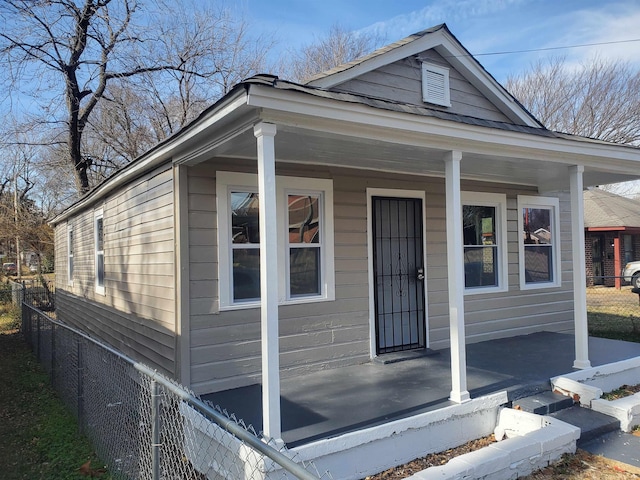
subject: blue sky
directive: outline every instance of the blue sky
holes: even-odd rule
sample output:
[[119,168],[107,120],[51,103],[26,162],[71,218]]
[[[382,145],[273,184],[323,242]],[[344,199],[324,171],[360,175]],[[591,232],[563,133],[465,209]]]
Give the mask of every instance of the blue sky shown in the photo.
[[[606,58],[619,58],[633,63],[635,67],[640,68],[640,41],[628,41],[640,39],[640,0],[601,1],[587,0],[445,0],[429,1],[405,0],[401,1],[365,0],[238,0],[256,30],[276,34],[282,48],[310,43],[326,34],[331,26],[337,23],[352,31],[372,31],[383,35],[389,43],[434,25],[446,22],[452,32],[498,81],[504,82],[507,76],[522,71],[538,58],[563,55],[570,62],[584,62],[596,55]],[[513,52],[607,42],[625,42],[575,48],[495,55],[484,55],[499,52]]]

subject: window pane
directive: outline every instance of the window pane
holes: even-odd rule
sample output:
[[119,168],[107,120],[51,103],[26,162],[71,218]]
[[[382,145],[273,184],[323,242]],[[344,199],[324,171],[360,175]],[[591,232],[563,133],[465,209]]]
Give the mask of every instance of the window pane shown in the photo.
[[260,268],[259,249],[245,249],[242,248],[233,250],[233,300],[256,300],[260,298]]
[[535,208],[523,208],[523,238],[525,244],[552,244],[551,216],[551,209]]
[[290,253],[290,296],[318,295],[321,293],[320,288],[320,248],[312,247],[310,248],[291,248]]
[[319,196],[305,195],[288,195],[289,243],[319,243],[320,230],[319,229]]
[[466,205],[463,208],[463,240],[465,245],[496,245],[496,207]]
[[69,234],[69,255],[73,255],[74,253],[74,238],[73,231],[70,231]]
[[232,243],[236,244],[241,243],[260,243],[259,230],[259,211],[258,194],[249,192],[231,192]]
[[104,286],[104,255],[102,254],[98,254],[97,257],[97,286],[101,287]]
[[496,251],[497,247],[489,246],[487,247],[464,247],[464,254],[465,282],[465,288],[477,287],[498,286],[498,271]]
[[553,251],[551,245],[525,245],[524,253],[525,257],[524,261],[525,265],[525,279],[526,283],[550,282],[553,281],[553,274],[552,261]]
[[96,220],[96,251],[100,251],[104,250],[103,243],[103,218],[99,218],[97,219]]

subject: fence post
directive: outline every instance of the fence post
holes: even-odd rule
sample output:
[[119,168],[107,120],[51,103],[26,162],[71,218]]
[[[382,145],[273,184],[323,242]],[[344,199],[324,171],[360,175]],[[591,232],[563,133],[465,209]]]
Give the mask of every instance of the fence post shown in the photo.
[[[27,310],[21,302],[20,304],[22,324],[22,332],[25,337],[30,345],[31,345],[31,332],[30,325],[27,319],[29,318],[27,314]],[[30,311],[29,314],[30,316]]]
[[77,343],[77,402],[78,420],[78,424],[79,432],[82,433],[83,431],[83,425],[84,417],[83,413],[84,405],[84,398],[83,400],[84,392],[84,385],[83,366],[82,343],[81,338],[78,338]]
[[160,405],[160,401],[159,386],[155,379],[151,379],[151,387],[152,433],[152,480],[160,480],[160,449],[161,445],[160,440],[160,415],[159,411]]
[[56,385],[56,354],[55,333],[56,329],[55,327],[55,323],[51,322],[51,380],[51,384],[55,391]]
[[41,361],[41,353],[40,355],[41,349],[40,343],[41,331],[41,320],[40,315],[37,315],[37,319],[36,326],[37,324],[36,345],[36,357],[39,364]]

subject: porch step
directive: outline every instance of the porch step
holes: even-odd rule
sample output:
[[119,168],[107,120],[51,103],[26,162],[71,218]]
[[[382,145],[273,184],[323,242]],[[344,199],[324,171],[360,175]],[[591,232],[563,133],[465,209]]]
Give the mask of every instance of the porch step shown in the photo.
[[434,350],[427,348],[421,349],[409,350],[387,353],[374,357],[373,362],[381,364],[390,364],[423,357],[427,356],[440,355],[439,351]]
[[550,416],[580,428],[582,432],[577,444],[579,446],[603,435],[620,429],[620,422],[613,417],[576,405],[575,406],[551,413]]
[[549,391],[545,391],[534,395],[519,399],[513,402],[514,407],[517,405],[520,409],[524,411],[541,415],[547,415],[574,406],[574,401],[570,397]]

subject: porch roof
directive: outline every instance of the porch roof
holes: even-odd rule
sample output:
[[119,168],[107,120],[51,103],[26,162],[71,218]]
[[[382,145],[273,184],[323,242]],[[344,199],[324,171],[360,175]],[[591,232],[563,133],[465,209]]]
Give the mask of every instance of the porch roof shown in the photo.
[[373,97],[296,84],[268,75],[258,75],[243,82],[240,86],[246,93],[246,101],[218,125],[219,129],[202,129],[174,150],[173,163],[190,165],[219,158],[257,159],[253,126],[260,121],[276,125],[275,148],[277,162],[335,166],[428,176],[444,176],[444,156],[453,150],[462,152],[461,175],[466,179],[537,187],[540,192],[569,189],[569,167],[576,165],[584,166],[584,185],[588,186],[640,179],[640,149],[552,131],[543,128],[471,117],[424,106],[406,104]]
[[569,189],[569,166],[584,166],[584,186],[590,186],[640,179],[640,148],[610,143],[551,131],[544,128],[483,119],[451,113],[437,109],[291,83],[269,75],[257,75],[235,86],[230,92],[182,129],[118,171],[51,221],[55,225],[85,206],[90,206],[123,184],[167,162],[190,165],[219,158],[258,159],[253,127],[260,122],[273,123],[278,128],[275,138],[276,162],[334,166],[427,176],[444,176],[443,157],[450,151],[462,152],[461,176],[465,179],[538,187],[539,192]]
[[[433,356],[427,356],[395,363],[381,364],[371,363],[322,371],[281,379],[282,438],[290,448],[320,439],[327,438],[452,405],[448,398],[451,388],[450,351],[446,349]],[[507,390],[510,401],[550,389],[550,378],[574,371],[574,335],[540,331],[534,334],[488,341],[467,345],[467,371],[469,390],[473,398]],[[255,385],[202,396],[208,400],[226,409],[253,426],[257,431],[261,430],[261,386]],[[592,337],[588,339],[590,356],[593,366],[601,365],[640,356],[640,344]]]

